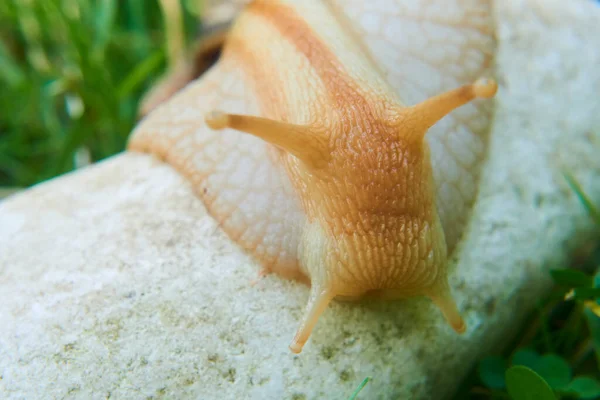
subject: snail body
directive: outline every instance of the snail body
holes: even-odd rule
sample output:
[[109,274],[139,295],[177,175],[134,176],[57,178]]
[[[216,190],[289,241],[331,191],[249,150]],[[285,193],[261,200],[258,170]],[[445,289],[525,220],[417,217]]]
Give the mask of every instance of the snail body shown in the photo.
[[[164,159],[189,179],[197,193],[229,236],[261,261],[264,271],[311,283],[308,306],[289,349],[300,352],[322,312],[335,297],[356,298],[371,294],[388,298],[426,296],[432,299],[454,330],[462,333],[466,327],[452,297],[447,278],[448,241],[452,247],[458,237],[451,218],[441,218],[439,185],[444,183],[443,173],[436,175],[426,134],[430,128],[451,111],[477,98],[491,98],[496,92],[495,81],[481,79],[438,94],[408,107],[388,81],[385,70],[376,63],[380,54],[371,50],[349,29],[348,17],[335,2],[259,0],[247,5],[228,35],[221,59],[207,74],[160,107],[140,124],[130,142],[130,150],[148,151]],[[343,4],[351,8],[359,4],[358,0]]]

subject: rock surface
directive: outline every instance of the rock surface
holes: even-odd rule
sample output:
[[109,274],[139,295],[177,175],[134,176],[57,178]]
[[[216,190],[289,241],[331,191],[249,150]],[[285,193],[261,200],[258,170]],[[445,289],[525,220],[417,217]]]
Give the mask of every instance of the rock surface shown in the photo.
[[223,234],[186,183],[173,169],[147,155],[125,154],[18,194],[0,204],[0,398],[129,398],[284,398],[289,399],[346,398],[366,375],[374,377],[361,398],[440,398],[449,396],[478,357],[507,339],[549,286],[547,268],[563,266],[571,250],[593,233],[590,220],[564,181],[564,170],[576,176],[593,200],[600,200],[600,116],[598,98],[600,91],[600,7],[592,1],[533,0],[497,1],[499,96],[488,161],[483,174],[480,194],[464,241],[454,255],[453,291],[470,328],[460,337],[448,328],[433,305],[420,299],[389,303],[334,304],[325,312],[301,356],[292,355],[287,348],[307,300],[308,288],[271,275],[252,287],[259,267]]

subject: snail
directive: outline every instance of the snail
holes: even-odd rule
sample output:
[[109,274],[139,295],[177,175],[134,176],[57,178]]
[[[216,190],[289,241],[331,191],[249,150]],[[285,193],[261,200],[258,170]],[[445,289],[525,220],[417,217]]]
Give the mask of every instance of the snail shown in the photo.
[[492,98],[498,85],[488,77],[494,43],[490,26],[490,5],[488,0],[389,1],[383,2],[342,1],[256,0],[246,6],[229,32],[220,60],[205,74],[156,109],[139,124],[129,141],[129,150],[153,153],[185,176],[210,212],[230,238],[252,254],[262,265],[261,275],[273,273],[310,284],[308,304],[289,349],[299,354],[320,316],[334,298],[355,299],[370,295],[392,299],[413,296],[429,296],[455,331],[462,333],[467,327],[457,308],[448,283],[448,253],[456,246],[476,192],[477,171],[484,157],[489,111],[478,99]]

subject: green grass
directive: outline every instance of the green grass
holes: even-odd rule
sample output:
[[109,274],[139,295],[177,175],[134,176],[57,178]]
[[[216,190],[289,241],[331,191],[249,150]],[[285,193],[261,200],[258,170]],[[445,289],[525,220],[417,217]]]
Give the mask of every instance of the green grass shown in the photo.
[[[140,96],[164,70],[167,62],[162,14],[158,1],[142,0],[2,0],[0,4],[0,187],[25,187],[69,171],[88,160],[97,161],[123,150],[129,133],[136,122],[136,114]],[[188,8],[184,8],[188,37],[193,31],[194,20]]]
[[[600,242],[594,241],[589,244],[571,267],[549,272],[556,285],[548,297],[538,299],[537,310],[530,318],[512,344],[502,352],[481,359],[454,399],[533,399],[538,400],[551,399],[600,399]],[[564,176],[583,208],[600,230],[600,210],[585,193],[584,188],[568,173]]]

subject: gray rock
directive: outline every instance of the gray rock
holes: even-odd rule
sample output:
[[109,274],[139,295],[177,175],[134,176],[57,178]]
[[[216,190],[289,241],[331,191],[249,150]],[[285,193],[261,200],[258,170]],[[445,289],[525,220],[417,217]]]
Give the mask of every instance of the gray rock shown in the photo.
[[252,287],[258,268],[216,225],[184,180],[168,166],[144,154],[126,154],[36,187],[0,202],[0,398],[70,398],[93,399],[116,398],[300,398],[346,398],[365,376],[373,376],[362,398],[438,398],[450,395],[478,357],[507,340],[549,285],[547,268],[564,266],[572,249],[591,236],[592,223],[564,180],[563,170],[574,175],[593,199],[600,200],[600,116],[598,98],[600,91],[600,7],[593,1],[533,0],[497,1],[499,51],[498,77],[501,84],[488,161],[484,170],[479,196],[465,238],[453,257],[452,289],[470,328],[460,337],[449,329],[433,305],[423,298],[396,302],[334,303],[323,315],[301,356],[292,355],[287,348],[308,297],[307,287],[271,275]]

